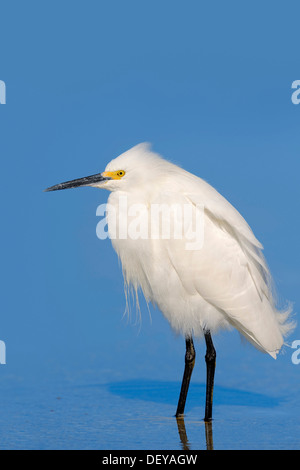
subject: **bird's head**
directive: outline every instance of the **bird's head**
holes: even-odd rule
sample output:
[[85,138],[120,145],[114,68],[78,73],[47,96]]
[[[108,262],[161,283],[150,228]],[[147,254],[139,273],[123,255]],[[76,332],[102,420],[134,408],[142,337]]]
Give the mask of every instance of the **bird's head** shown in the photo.
[[49,187],[44,191],[53,191],[84,186],[88,186],[106,189],[110,191],[117,191],[115,190],[127,191],[138,186],[144,186],[148,182],[153,183],[155,179],[153,172],[159,169],[162,164],[167,162],[151,151],[148,143],[142,143],[130,149],[113,160],[108,164],[103,172],[94,175],[72,180]]

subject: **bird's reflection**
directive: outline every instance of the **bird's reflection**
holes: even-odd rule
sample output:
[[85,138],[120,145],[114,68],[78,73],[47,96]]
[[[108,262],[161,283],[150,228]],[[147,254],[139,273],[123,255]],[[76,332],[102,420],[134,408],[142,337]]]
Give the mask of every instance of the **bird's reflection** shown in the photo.
[[[184,418],[183,416],[179,416],[181,417],[176,417],[177,424],[181,445],[182,449],[185,450],[190,450],[190,444],[187,435]],[[208,450],[214,450],[213,443],[213,436],[212,421],[208,422],[205,422],[205,427],[206,449]]]
[[213,436],[212,421],[208,421],[210,422],[205,422],[205,427],[206,445],[206,449],[209,450],[214,450],[213,443]]
[[180,438],[181,444],[183,450],[190,450],[190,447],[189,442],[187,436],[185,425],[184,418],[183,416],[179,417],[176,417],[177,425]]

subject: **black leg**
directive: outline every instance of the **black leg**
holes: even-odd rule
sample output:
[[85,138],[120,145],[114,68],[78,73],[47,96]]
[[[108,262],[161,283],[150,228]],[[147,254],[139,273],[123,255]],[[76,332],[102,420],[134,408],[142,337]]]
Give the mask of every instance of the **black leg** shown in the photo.
[[214,378],[216,362],[216,352],[212,340],[211,336],[209,331],[204,331],[204,333],[206,344],[206,353],[205,358],[207,369],[206,395],[205,417],[203,421],[208,422],[212,420],[212,412],[213,396]]
[[194,366],[195,360],[195,351],[192,337],[186,337],[186,347],[185,362],[185,366],[181,389],[178,405],[176,413],[176,418],[184,414],[185,403],[188,391],[190,380]]

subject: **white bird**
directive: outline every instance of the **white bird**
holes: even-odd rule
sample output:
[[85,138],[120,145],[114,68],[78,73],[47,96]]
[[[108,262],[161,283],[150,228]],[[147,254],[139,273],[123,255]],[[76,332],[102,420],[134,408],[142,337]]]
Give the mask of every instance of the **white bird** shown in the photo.
[[[284,339],[294,326],[290,319],[291,307],[281,312],[277,309],[273,293],[271,276],[262,253],[262,246],[240,213],[210,185],[202,179],[167,161],[151,151],[148,144],[139,144],[110,162],[103,173],[59,184],[45,190],[50,191],[82,186],[93,186],[111,191],[108,201],[107,219],[109,234],[113,234],[112,243],[122,263],[125,286],[131,286],[136,293],[141,290],[146,300],[157,306],[170,323],[172,328],[184,336],[186,341],[185,368],[176,416],[183,415],[190,380],[195,360],[193,337],[204,337],[206,342],[207,385],[206,391],[205,422],[212,420],[212,400],[216,355],[211,335],[221,329],[234,327],[257,348],[275,358],[284,344]],[[186,207],[190,208],[190,217],[187,223],[190,229],[194,218],[200,213],[202,236],[200,246],[187,250],[190,240],[186,231],[180,236],[161,237],[158,219],[153,220],[152,208],[158,205],[177,207],[167,215],[169,224],[175,226]],[[155,236],[132,237],[120,235],[121,231],[135,220],[137,206],[143,216],[139,221],[146,221]],[[123,197],[127,204],[121,203]]]

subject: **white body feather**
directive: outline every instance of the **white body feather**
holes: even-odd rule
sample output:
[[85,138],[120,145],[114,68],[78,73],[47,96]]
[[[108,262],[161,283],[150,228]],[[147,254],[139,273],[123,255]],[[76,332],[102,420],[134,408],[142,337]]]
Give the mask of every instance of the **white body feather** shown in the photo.
[[[201,204],[204,208],[204,235],[202,248],[197,250],[185,250],[187,239],[122,239],[118,238],[112,239],[113,246],[121,260],[125,282],[136,290],[141,289],[146,299],[156,305],[166,317],[174,330],[185,335],[203,336],[203,329],[209,329],[212,334],[221,328],[234,327],[255,346],[275,358],[283,344],[285,335],[291,328],[291,324],[287,322],[289,311],[279,312],[276,308],[271,289],[271,281],[270,274],[261,251],[262,247],[244,219],[234,207],[206,182],[161,158],[150,151],[147,145],[141,144],[126,152],[114,160],[107,166],[106,171],[124,170],[127,174],[121,182],[108,182],[105,187],[112,191],[108,201],[108,226],[111,231],[113,213],[112,208],[129,212],[133,204],[144,204],[150,224],[150,204],[173,203],[180,205],[191,204],[196,211],[196,205]],[[121,196],[127,196],[128,205],[126,209],[122,209],[119,202]],[[125,214],[120,214],[120,220],[124,220]]]

